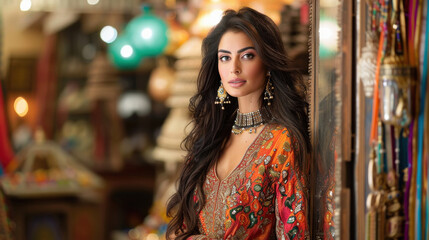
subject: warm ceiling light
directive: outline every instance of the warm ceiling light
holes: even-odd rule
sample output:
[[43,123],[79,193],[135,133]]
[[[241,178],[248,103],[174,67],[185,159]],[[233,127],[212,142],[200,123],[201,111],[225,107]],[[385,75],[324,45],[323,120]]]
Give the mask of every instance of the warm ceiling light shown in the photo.
[[211,10],[204,10],[198,15],[195,25],[191,28],[193,28],[193,32],[197,34],[198,35],[206,35],[210,30],[213,27],[219,23],[223,15],[223,10],[221,9],[215,9]]
[[87,3],[90,5],[94,5],[98,4],[99,0],[87,0]]
[[27,101],[22,97],[19,97],[15,99],[14,104],[14,109],[18,116],[23,117],[28,113],[28,109],[29,110]]
[[31,6],[32,5],[31,0],[21,0],[20,6],[20,10],[22,11],[26,11],[30,10]]

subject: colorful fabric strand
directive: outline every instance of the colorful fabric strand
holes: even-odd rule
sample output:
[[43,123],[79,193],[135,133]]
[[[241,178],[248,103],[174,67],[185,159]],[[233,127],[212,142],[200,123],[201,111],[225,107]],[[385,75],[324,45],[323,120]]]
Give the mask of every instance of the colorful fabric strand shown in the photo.
[[[426,23],[425,35],[424,44],[423,63],[421,80],[420,87],[420,99],[418,119],[418,137],[417,143],[418,145],[417,160],[416,189],[416,198],[415,221],[415,231],[417,240],[421,240],[423,235],[422,224],[422,209],[423,205],[422,201],[423,167],[423,152],[424,120],[424,115],[426,95],[427,74],[428,58],[428,42],[429,30]],[[426,6],[426,16],[428,16],[428,6]]]
[[3,95],[2,82],[0,79],[0,164],[0,169],[6,169],[6,168],[12,160],[14,155],[10,142],[8,131],[8,126],[6,114],[5,109],[4,97]]

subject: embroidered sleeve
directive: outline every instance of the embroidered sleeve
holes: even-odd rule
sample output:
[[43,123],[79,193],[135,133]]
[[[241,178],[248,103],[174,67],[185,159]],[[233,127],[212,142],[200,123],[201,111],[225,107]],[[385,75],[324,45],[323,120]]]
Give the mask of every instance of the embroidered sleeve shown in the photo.
[[294,162],[294,154],[290,146],[289,138],[284,144],[282,150],[278,153],[277,158],[279,165],[280,175],[276,187],[276,234],[278,239],[305,239],[308,235],[308,226],[306,218],[306,209],[307,205],[301,182],[293,168]]

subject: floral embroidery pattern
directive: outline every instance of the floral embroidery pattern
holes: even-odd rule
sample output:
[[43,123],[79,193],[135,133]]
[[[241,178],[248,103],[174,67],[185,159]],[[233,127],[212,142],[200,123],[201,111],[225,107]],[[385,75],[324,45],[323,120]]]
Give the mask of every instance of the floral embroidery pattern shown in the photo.
[[[306,201],[302,186],[302,181],[295,172],[294,165],[294,155],[291,145],[291,141],[288,131],[283,127],[272,124],[266,126],[248,149],[244,157],[238,166],[228,177],[221,181],[217,179],[214,167],[209,172],[203,187],[206,203],[199,215],[200,223],[200,233],[208,239],[308,239],[308,225],[306,219]],[[202,239],[197,237],[191,239]]]

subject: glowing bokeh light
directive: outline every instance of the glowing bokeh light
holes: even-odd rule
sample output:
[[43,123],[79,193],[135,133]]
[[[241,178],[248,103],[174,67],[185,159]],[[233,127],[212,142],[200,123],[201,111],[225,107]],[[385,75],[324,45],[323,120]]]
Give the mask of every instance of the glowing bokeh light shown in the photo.
[[18,116],[23,117],[28,113],[28,109],[29,110],[27,101],[22,97],[19,97],[15,99],[14,104],[14,109]]
[[120,53],[122,57],[127,58],[128,58],[132,56],[134,51],[132,47],[130,45],[126,45],[122,47]]
[[223,15],[223,10],[221,9],[212,9],[214,10],[207,11],[203,11],[201,12],[192,28],[192,32],[205,35],[216,25],[219,23]]
[[331,50],[336,50],[338,46],[338,34],[339,28],[335,21],[334,21],[330,19],[321,19],[319,28],[320,44],[326,47]]
[[87,0],[87,3],[90,5],[94,5],[98,4],[99,0]]
[[213,9],[215,10],[211,11],[209,15],[208,14],[207,22],[210,26],[214,26],[218,24],[220,21],[223,15],[223,10],[219,9]]
[[132,69],[138,67],[143,58],[135,49],[133,45],[130,42],[126,35],[119,35],[116,40],[108,45],[108,52],[111,59],[116,67],[122,69]]
[[153,33],[152,29],[148,28],[144,28],[141,32],[141,37],[144,39],[151,39],[153,34]]
[[157,234],[153,233],[149,233],[146,237],[146,240],[159,240],[159,238]]
[[151,102],[149,96],[144,93],[140,92],[127,92],[123,94],[122,94],[119,99],[117,105],[117,109],[119,114],[122,118],[126,118],[130,117],[134,114],[141,117],[146,116],[151,113]]
[[117,30],[113,27],[108,25],[108,26],[103,27],[101,31],[100,32],[100,37],[103,41],[107,43],[111,43],[117,39],[118,34]]
[[20,3],[20,10],[22,11],[26,11],[30,10],[31,6],[32,5],[31,0],[22,0]]

